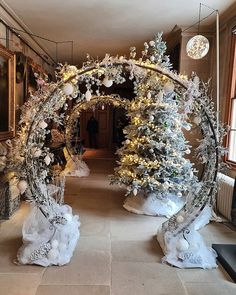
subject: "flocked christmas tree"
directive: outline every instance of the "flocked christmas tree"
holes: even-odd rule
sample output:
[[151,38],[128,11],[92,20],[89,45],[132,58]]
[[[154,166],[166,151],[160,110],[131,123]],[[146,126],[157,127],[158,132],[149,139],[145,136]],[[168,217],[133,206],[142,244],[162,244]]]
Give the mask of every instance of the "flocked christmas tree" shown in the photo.
[[[115,170],[115,174],[112,178],[112,183],[125,184],[127,188],[127,194],[137,195],[146,198],[158,199],[160,201],[154,205],[160,207],[154,210],[156,215],[171,215],[180,209],[187,193],[198,186],[198,182],[191,163],[185,156],[190,153],[190,147],[186,141],[184,136],[183,129],[190,130],[191,126],[186,120],[187,118],[185,114],[179,112],[181,105],[178,92],[173,84],[169,79],[162,75],[157,78],[158,82],[155,86],[151,85],[153,72],[149,77],[145,77],[145,83],[140,87],[140,83],[135,83],[135,90],[137,97],[130,105],[128,116],[130,119],[130,125],[125,128],[124,132],[126,136],[123,147],[118,150],[119,159],[118,166]],[[162,41],[161,46],[152,44],[154,48],[161,49],[162,56],[165,49]],[[160,53],[154,50],[153,58],[160,58]]]

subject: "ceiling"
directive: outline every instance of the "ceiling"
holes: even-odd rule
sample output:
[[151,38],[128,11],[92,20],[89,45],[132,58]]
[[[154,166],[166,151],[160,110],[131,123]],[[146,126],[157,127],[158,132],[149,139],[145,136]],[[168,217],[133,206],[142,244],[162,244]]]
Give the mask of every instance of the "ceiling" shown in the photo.
[[[49,0],[45,1],[31,0],[5,0],[0,2],[7,4],[28,29],[35,34],[57,41],[74,40],[74,45],[73,62],[77,63],[85,59],[87,51],[94,57],[104,56],[106,52],[113,54],[127,54],[131,45],[139,46],[146,40],[151,39],[156,32],[161,31],[167,33],[171,31],[175,25],[188,27],[198,21],[199,4],[200,0],[93,0]],[[222,13],[233,4],[236,0],[201,0],[201,2],[220,11]],[[72,62],[71,47],[71,43],[67,43],[58,45],[58,58],[62,61]],[[56,59],[56,52],[55,45],[41,40],[44,48]],[[210,9],[203,6],[201,16],[202,18],[210,13]],[[202,25],[215,21],[212,18],[205,21]]]

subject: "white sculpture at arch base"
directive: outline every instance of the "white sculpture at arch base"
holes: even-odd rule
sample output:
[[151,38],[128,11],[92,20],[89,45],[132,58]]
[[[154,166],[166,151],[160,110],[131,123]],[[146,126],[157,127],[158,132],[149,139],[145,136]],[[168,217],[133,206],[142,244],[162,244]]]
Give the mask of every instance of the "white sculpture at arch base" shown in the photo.
[[[216,176],[219,169],[219,162],[222,151],[220,144],[224,129],[219,128],[219,134],[216,134],[216,125],[213,107],[207,94],[207,87],[197,79],[184,79],[172,71],[168,58],[164,53],[165,45],[161,38],[161,33],[154,40],[146,43],[141,59],[135,60],[136,50],[131,48],[130,58],[106,55],[104,59],[100,61],[89,58],[81,69],[67,65],[61,65],[60,70],[57,74],[57,82],[46,84],[26,102],[22,109],[21,128],[16,138],[7,142],[8,152],[6,164],[0,167],[6,172],[13,172],[18,176],[21,193],[25,192],[29,201],[32,205],[32,209],[23,226],[23,245],[18,252],[17,259],[20,264],[36,264],[45,266],[54,265],[64,265],[70,261],[79,238],[79,229],[80,223],[78,215],[74,215],[70,206],[57,203],[52,197],[47,188],[53,160],[53,155],[45,144],[46,135],[51,132],[48,128],[48,122],[53,121],[57,124],[63,124],[65,120],[65,113],[57,111],[67,109],[69,99],[77,103],[85,100],[90,101],[93,95],[100,96],[100,86],[109,87],[113,84],[122,84],[127,78],[134,81],[135,89],[135,96],[140,97],[157,96],[167,82],[175,86],[168,95],[178,97],[178,107],[184,111],[185,118],[194,112],[204,136],[197,150],[199,159],[205,164],[204,174],[198,191],[189,191],[183,208],[164,223],[158,232],[158,240],[165,254],[163,261],[179,267],[194,267],[211,268],[216,267],[215,252],[207,247],[197,231],[198,221],[209,205],[213,203],[216,186]],[[86,83],[87,89],[85,93],[80,90],[80,85]],[[132,185],[136,186],[137,182],[130,185],[128,189],[132,191]]]

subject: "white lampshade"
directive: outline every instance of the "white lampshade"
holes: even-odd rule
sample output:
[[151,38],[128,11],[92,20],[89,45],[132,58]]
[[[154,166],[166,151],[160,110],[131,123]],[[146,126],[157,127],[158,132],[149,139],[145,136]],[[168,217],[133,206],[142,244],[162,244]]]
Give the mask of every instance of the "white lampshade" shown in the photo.
[[193,59],[200,59],[204,57],[208,53],[209,49],[209,42],[207,38],[202,35],[196,35],[189,40],[186,47],[186,51],[188,56]]

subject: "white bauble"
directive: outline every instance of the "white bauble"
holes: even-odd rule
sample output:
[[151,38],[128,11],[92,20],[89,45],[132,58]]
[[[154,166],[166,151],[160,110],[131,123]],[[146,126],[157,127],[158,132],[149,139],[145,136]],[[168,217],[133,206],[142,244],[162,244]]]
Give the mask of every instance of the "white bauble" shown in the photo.
[[49,155],[48,155],[44,158],[44,162],[47,164],[45,165],[49,165],[51,161],[51,159]]
[[111,78],[110,80],[108,76],[105,76],[102,82],[105,87],[110,87],[113,85],[113,81]]
[[54,239],[53,241],[52,239],[51,246],[54,250],[55,249],[58,248],[59,244],[58,240]]
[[66,222],[70,222],[72,219],[72,215],[68,213],[66,213],[63,215],[63,219],[64,218],[68,221]]
[[62,252],[66,251],[67,247],[66,243],[61,242],[60,244],[59,242],[58,248],[60,252]]
[[199,125],[201,122],[201,118],[199,117],[194,117],[193,122],[197,125]]
[[136,190],[138,189],[134,188],[133,193],[134,196],[136,196],[138,191]]
[[185,152],[186,154],[190,154],[191,152],[190,148],[189,150],[188,148]]
[[178,192],[177,195],[180,199],[182,197],[182,193],[180,192]]
[[166,82],[163,89],[165,93],[168,93],[173,92],[175,87],[173,83],[171,82]]
[[152,115],[150,115],[149,118],[150,121],[154,121],[154,116]]
[[71,83],[67,83],[63,86],[63,90],[62,88],[64,94],[67,96],[72,95],[74,91],[74,87]]
[[127,145],[130,144],[130,140],[128,138],[125,142]]
[[58,250],[53,248],[54,249],[52,249],[48,252],[47,256],[50,261],[54,261],[58,256],[59,255],[59,251]]
[[153,149],[149,149],[150,154],[151,153],[154,153],[154,150]]
[[45,129],[48,125],[44,120],[41,120],[38,125],[41,129]]
[[188,250],[189,248],[189,244],[184,238],[180,238],[176,243],[176,249],[181,252],[184,251]]
[[18,188],[21,194],[23,194],[26,190],[28,186],[28,183],[24,180],[20,180],[17,185]]
[[185,218],[181,215],[179,215],[179,217],[178,215],[176,219],[177,223],[183,223],[184,219]]
[[90,91],[91,90],[87,90],[85,94],[85,97],[86,101],[90,101],[92,97],[92,95]]
[[150,57],[150,61],[153,62],[155,61],[155,57],[153,55]]
[[147,98],[150,99],[151,99],[151,93],[149,91],[147,94]]

